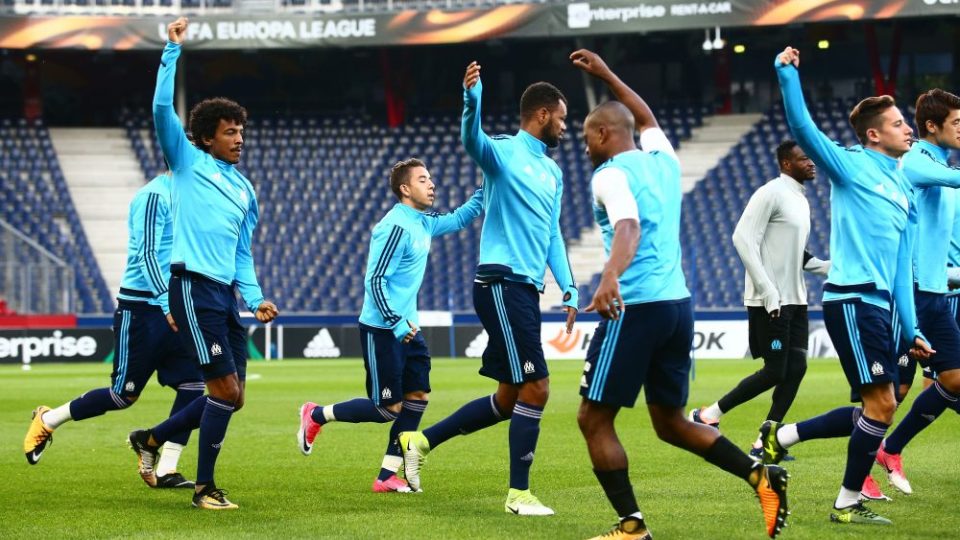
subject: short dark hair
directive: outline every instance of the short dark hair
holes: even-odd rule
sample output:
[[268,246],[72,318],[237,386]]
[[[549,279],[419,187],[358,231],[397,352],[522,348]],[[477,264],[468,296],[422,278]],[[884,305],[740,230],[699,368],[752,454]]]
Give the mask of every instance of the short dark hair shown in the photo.
[[778,167],[783,162],[789,160],[792,156],[794,148],[798,147],[798,143],[796,141],[787,139],[776,148],[776,156]]
[[851,112],[849,116],[849,122],[854,129],[860,142],[865,145],[867,141],[866,133],[868,129],[872,129],[880,127],[879,117],[888,109],[896,106],[894,98],[888,95],[883,95],[867,98],[858,103]]
[[410,179],[409,170],[416,167],[426,167],[425,163],[421,160],[416,158],[408,158],[408,159],[400,161],[393,165],[390,174],[390,185],[391,189],[398,199],[402,200],[400,186],[409,183]]
[[922,94],[917,98],[916,105],[915,120],[919,137],[923,138],[929,135],[926,125],[926,121],[933,121],[937,127],[941,127],[949,114],[954,110],[960,109],[960,97],[940,89],[933,89]]
[[195,105],[189,115],[189,130],[192,135],[194,144],[203,151],[209,150],[203,142],[204,139],[213,138],[221,120],[233,121],[242,127],[247,121],[247,110],[234,101],[221,97],[217,97],[204,100]]
[[528,118],[534,114],[541,108],[545,108],[552,112],[558,105],[561,101],[567,104],[567,99],[564,95],[558,88],[551,84],[546,82],[536,82],[527,87],[522,95],[520,103],[520,110],[521,118]]

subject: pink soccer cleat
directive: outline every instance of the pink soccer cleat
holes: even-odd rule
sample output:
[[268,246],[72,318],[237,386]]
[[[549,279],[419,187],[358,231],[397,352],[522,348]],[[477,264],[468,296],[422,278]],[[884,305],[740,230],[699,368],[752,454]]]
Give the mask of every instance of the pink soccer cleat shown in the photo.
[[307,402],[302,405],[300,409],[300,415],[299,428],[297,434],[298,447],[303,455],[311,455],[313,444],[317,436],[322,430],[322,426],[313,420],[311,415],[313,410],[319,405],[312,402]]
[[385,480],[376,479],[372,486],[372,491],[375,493],[388,493],[392,492],[403,493],[410,493],[414,491],[409,486],[406,480],[400,478],[394,474]]
[[891,500],[889,496],[884,495],[876,481],[869,474],[865,480],[860,493],[860,500],[883,500],[887,501]]
[[891,454],[886,452],[882,444],[876,455],[876,462],[882,466],[887,472],[890,483],[898,490],[907,495],[912,494],[912,488],[904,473],[900,454]]

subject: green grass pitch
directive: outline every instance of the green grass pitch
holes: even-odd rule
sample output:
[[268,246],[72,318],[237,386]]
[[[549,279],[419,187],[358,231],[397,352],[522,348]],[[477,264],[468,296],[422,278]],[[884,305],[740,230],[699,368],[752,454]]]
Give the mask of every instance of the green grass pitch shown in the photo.
[[[558,514],[547,518],[521,518],[503,513],[507,483],[507,424],[450,441],[432,454],[422,477],[425,494],[372,494],[369,487],[378,470],[388,431],[387,425],[332,424],[321,434],[311,457],[301,456],[295,442],[298,406],[307,399],[326,404],[363,394],[363,368],[358,360],[258,362],[251,364],[246,407],[233,418],[219,463],[217,481],[241,507],[239,511],[221,513],[192,510],[188,492],[149,490],[135,472],[135,458],[125,445],[126,432],[164,418],[173,393],[152,385],[133,408],[61,427],[38,466],[28,466],[20,448],[33,406],[56,406],[86,390],[108,385],[109,365],[36,365],[30,373],[12,365],[0,367],[0,538],[114,538],[138,536],[157,538],[387,538],[582,539],[604,532],[616,519],[593,475],[576,420],[581,361],[552,361],[552,395],[546,410],[532,477],[533,491]],[[908,498],[893,491],[879,472],[874,475],[894,501],[872,505],[896,524],[886,529],[831,525],[827,518],[842,475],[847,440],[812,441],[796,447],[789,493],[793,515],[782,539],[859,538],[956,538],[960,530],[958,416],[949,410],[907,449],[905,467],[916,493]],[[631,460],[631,475],[640,505],[656,538],[765,538],[759,507],[748,485],[693,456],[656,440],[644,407],[623,411],[617,424]],[[477,360],[439,360],[434,361],[432,399],[423,423],[430,425],[469,399],[492,392],[494,383],[476,374]],[[844,404],[848,389],[836,360],[813,360],[789,419],[801,419]],[[750,361],[698,361],[696,379],[691,386],[691,405],[714,400],[759,365]],[[747,448],[769,404],[769,393],[725,416],[722,424],[725,435]],[[191,477],[195,470],[195,436],[181,458],[182,471]]]

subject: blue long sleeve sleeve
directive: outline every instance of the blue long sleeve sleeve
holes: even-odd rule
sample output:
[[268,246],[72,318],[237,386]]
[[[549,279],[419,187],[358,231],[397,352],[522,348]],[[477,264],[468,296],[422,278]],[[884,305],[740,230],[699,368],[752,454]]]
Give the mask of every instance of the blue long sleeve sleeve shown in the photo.
[[791,64],[781,65],[779,58],[774,61],[783,99],[786,118],[791,132],[799,145],[815,163],[827,172],[833,182],[840,183],[852,178],[856,164],[846,156],[847,150],[837,143],[831,140],[817,128],[805,104],[797,68]]
[[933,153],[947,154],[944,150],[936,148],[924,141],[916,142],[917,150],[909,153],[902,159],[903,171],[914,186],[923,187],[939,186],[953,188],[960,188],[960,168],[948,166],[945,158],[940,158]]
[[574,281],[573,276],[560,226],[561,203],[563,188],[559,183],[555,195],[554,216],[547,253],[547,263],[558,284],[559,288],[563,291],[563,305],[578,309],[579,291]]
[[180,120],[176,113],[174,106],[174,93],[177,61],[181,51],[181,46],[174,43],[168,42],[163,51],[152,105],[155,128],[159,143],[170,168],[175,171],[181,170],[183,166],[191,164],[195,158],[195,154],[200,152],[187,138]]
[[432,225],[431,236],[438,236],[461,230],[467,226],[470,222],[481,214],[483,209],[483,191],[482,188],[475,191],[469,200],[452,212],[445,214],[427,214],[427,222]]
[[915,205],[911,205],[906,228],[902,235],[897,257],[897,266],[893,289],[894,303],[901,321],[901,338],[912,345],[916,336],[926,340],[918,327],[914,297],[913,253],[918,227],[918,213]]
[[466,151],[479,165],[488,178],[494,176],[504,165],[505,161],[502,149],[498,148],[494,141],[482,130],[481,121],[481,106],[482,84],[480,80],[471,88],[464,90],[464,106],[461,125],[461,139]]
[[241,225],[235,259],[236,272],[234,281],[248,309],[255,313],[260,304],[264,301],[264,296],[257,279],[251,249],[252,237],[259,218],[259,212],[257,203],[255,199],[250,202],[250,207]]
[[164,269],[159,262],[159,254],[163,239],[165,229],[169,220],[170,209],[160,195],[156,193],[150,193],[144,206],[142,216],[135,216],[133,223],[133,234],[139,244],[138,251],[142,255],[139,259],[139,266],[148,286],[166,315],[170,313],[168,292],[169,268]]
[[371,236],[368,269],[365,279],[366,294],[372,298],[376,308],[385,324],[389,326],[395,337],[400,340],[410,331],[406,321],[414,315],[400,312],[395,305],[402,302],[394,302],[391,298],[389,283],[396,273],[401,264],[404,252],[408,249],[410,235],[401,227],[394,224],[375,228]]

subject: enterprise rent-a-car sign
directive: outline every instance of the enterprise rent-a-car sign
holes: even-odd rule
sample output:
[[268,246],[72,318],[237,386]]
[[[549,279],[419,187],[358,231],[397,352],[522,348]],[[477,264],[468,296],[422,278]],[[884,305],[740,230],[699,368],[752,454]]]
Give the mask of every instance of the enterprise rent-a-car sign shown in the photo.
[[106,360],[113,351],[113,332],[109,329],[59,329],[55,330],[0,330],[0,363],[65,362],[86,362]]

